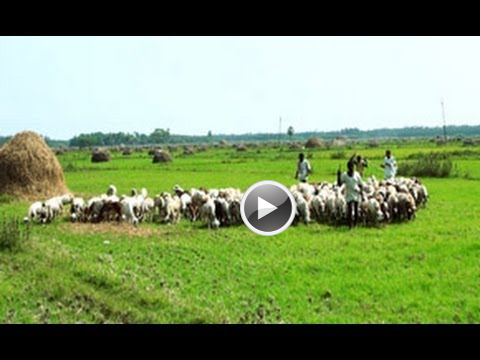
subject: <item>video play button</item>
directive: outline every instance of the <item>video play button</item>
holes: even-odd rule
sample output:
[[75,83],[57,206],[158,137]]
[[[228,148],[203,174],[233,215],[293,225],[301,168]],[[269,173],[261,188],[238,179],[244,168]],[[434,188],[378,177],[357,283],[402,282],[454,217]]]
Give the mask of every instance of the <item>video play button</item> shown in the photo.
[[260,235],[269,236],[279,234],[289,227],[295,217],[296,204],[292,194],[284,185],[274,181],[266,180],[257,183],[251,186],[245,193],[242,198],[241,205],[241,215],[244,222],[250,230]]
[[258,211],[258,220],[279,208],[276,206],[271,204],[265,200],[260,197],[258,197],[258,207],[257,205]]

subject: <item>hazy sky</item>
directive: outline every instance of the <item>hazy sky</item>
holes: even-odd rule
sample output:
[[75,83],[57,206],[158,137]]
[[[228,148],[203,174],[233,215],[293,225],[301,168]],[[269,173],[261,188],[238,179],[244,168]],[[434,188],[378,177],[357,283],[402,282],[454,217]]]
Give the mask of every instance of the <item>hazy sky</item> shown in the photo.
[[480,37],[0,37],[0,135],[11,135],[22,130],[33,130],[56,139],[68,139],[77,134],[97,131],[150,133],[156,128],[168,128],[175,134],[207,134],[208,130],[219,133],[278,132],[280,115],[283,120],[282,131],[292,124],[297,132],[338,130],[348,127],[367,129],[382,127],[425,126],[442,126],[440,99],[444,98],[448,124],[480,125]]

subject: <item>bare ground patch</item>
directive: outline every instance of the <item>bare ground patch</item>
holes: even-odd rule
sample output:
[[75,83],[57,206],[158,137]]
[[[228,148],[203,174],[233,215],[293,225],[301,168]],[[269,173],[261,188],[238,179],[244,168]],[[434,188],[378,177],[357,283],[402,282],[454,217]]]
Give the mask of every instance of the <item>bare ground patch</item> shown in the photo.
[[114,234],[130,236],[137,236],[146,237],[162,235],[168,235],[174,232],[170,229],[159,226],[158,228],[144,227],[134,227],[133,225],[125,223],[109,223],[108,222],[95,224],[89,223],[69,223],[61,224],[59,227],[62,232],[65,232],[79,234]]

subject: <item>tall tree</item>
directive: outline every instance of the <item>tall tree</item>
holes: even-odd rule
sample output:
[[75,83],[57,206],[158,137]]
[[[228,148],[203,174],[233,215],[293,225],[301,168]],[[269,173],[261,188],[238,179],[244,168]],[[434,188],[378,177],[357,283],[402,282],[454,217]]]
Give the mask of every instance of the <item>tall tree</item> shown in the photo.
[[294,128],[291,126],[290,125],[287,131],[288,137],[289,135],[290,140],[290,142],[294,134]]

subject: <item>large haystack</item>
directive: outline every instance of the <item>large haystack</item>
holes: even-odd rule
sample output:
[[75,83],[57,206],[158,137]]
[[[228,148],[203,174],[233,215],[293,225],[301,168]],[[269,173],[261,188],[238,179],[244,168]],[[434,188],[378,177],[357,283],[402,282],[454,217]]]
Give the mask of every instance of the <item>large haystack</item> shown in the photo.
[[40,135],[29,131],[25,131],[16,135],[0,149],[0,194],[6,194],[20,199],[31,200],[38,200],[64,194],[68,191],[65,181],[62,168],[53,152]]
[[318,138],[309,138],[305,145],[305,148],[320,148],[324,146],[324,144],[322,140]]
[[172,161],[172,156],[168,153],[164,151],[160,150],[158,150],[154,153],[152,162],[155,163],[163,163]]
[[110,161],[110,154],[108,150],[106,149],[96,149],[92,154],[91,158],[91,162],[95,163],[102,162],[106,162]]

